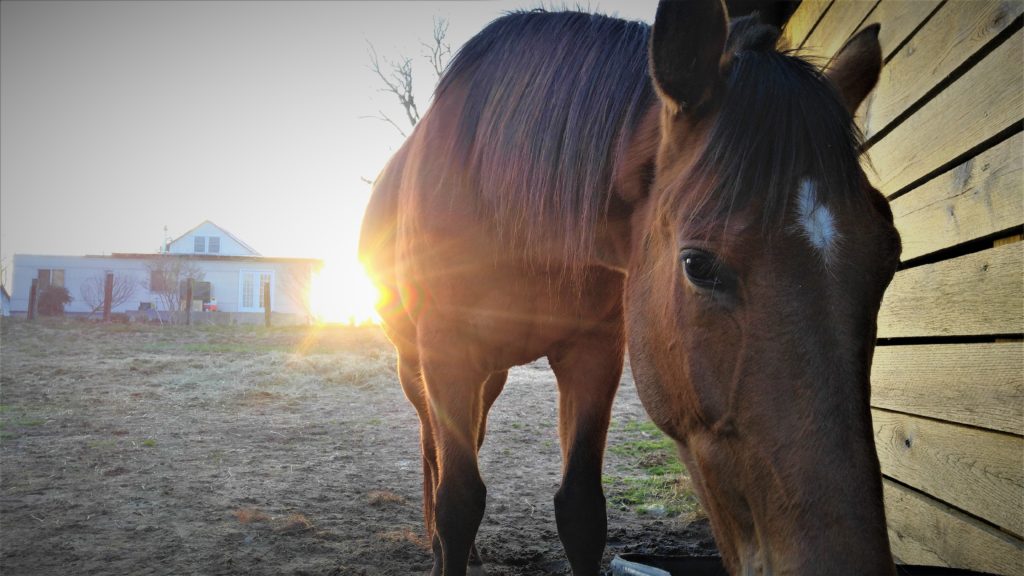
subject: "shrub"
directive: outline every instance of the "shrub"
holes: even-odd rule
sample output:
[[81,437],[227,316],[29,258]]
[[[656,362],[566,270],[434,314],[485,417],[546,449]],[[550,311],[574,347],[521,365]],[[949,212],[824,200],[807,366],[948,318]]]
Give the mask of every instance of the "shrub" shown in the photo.
[[72,301],[72,297],[67,289],[61,286],[50,286],[43,289],[39,295],[37,305],[37,309],[40,315],[45,316],[64,316],[64,306]]

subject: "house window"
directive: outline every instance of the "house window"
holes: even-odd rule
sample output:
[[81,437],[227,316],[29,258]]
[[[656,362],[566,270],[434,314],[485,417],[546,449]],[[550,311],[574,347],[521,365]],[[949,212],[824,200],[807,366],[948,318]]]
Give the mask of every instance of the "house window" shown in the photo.
[[[207,281],[203,281],[193,280],[192,295],[192,301],[200,300],[205,303],[210,301],[212,293],[212,284]],[[179,284],[179,299],[184,302],[187,297],[188,283],[188,279],[182,279]]]
[[202,236],[194,236],[194,253],[201,253],[206,252],[206,237]]
[[213,237],[209,237],[208,246],[208,252],[213,254],[219,253],[220,243],[220,238],[216,236],[211,236]]
[[64,269],[39,269],[37,276],[37,287],[40,291],[50,286],[64,287]]
[[152,270],[150,273],[150,291],[155,292],[162,292],[166,291],[168,286],[166,278],[162,270]]
[[273,299],[273,273],[269,271],[261,271],[243,270],[240,274],[240,304],[239,309],[242,311],[262,311],[263,307],[263,291],[265,283],[269,283],[271,287],[271,302]]

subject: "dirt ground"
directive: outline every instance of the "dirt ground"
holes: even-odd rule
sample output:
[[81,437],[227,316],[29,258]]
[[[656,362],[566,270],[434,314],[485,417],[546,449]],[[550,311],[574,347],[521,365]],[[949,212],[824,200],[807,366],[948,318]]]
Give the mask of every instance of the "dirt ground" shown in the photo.
[[[172,327],[98,324],[70,321],[30,323],[5,319],[0,328],[0,570],[5,576],[51,574],[348,574],[421,575],[429,571],[430,557],[423,540],[418,423],[395,378],[393,350],[377,328],[324,328]],[[555,526],[552,499],[559,481],[560,460],[556,429],[557,397],[552,374],[543,361],[512,370],[506,390],[492,411],[480,465],[488,488],[488,504],[477,543],[491,575],[568,574]],[[664,472],[664,442],[646,420],[627,369],[615,406],[604,478],[609,499],[609,536],[604,567],[616,552],[714,553],[710,533],[687,488],[685,473],[670,466],[669,500],[658,500],[656,472]]]

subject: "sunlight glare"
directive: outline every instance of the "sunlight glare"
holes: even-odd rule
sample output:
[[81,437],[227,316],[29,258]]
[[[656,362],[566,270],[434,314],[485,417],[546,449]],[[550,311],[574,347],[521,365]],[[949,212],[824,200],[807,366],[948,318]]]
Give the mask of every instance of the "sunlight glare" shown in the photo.
[[359,263],[354,258],[351,262],[340,260],[327,259],[321,271],[314,276],[310,291],[310,302],[314,315],[320,323],[341,323],[351,325],[360,325],[381,322],[375,310],[378,294],[377,290]]

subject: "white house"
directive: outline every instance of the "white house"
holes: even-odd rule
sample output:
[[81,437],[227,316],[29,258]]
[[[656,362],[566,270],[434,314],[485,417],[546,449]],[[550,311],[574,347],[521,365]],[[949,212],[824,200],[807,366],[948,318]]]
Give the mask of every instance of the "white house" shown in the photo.
[[105,277],[109,273],[114,275],[115,291],[124,296],[112,311],[166,318],[168,312],[186,309],[187,278],[192,277],[192,308],[196,322],[245,323],[263,321],[262,288],[269,281],[271,307],[275,322],[308,322],[311,318],[309,291],[313,276],[323,267],[320,259],[263,257],[246,243],[210,221],[204,222],[164,246],[162,252],[150,254],[115,253],[105,256],[14,255],[11,311],[14,316],[26,316],[32,281],[37,280],[38,290],[50,285],[65,286],[74,300],[64,308],[67,315],[96,315],[96,303],[101,302]]

